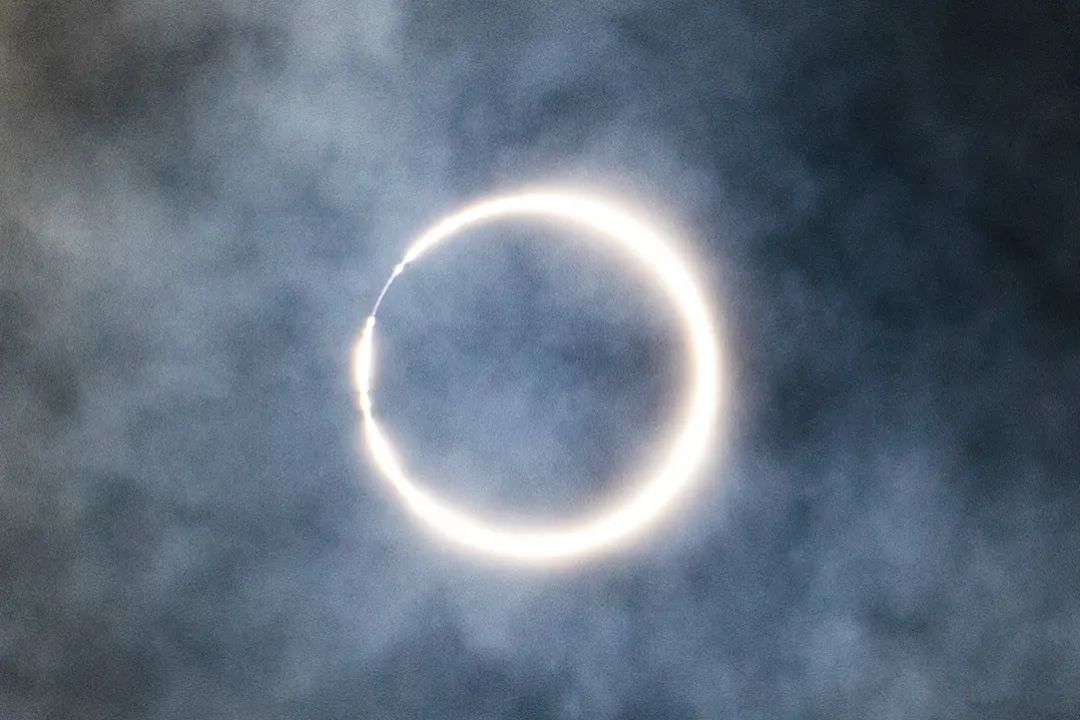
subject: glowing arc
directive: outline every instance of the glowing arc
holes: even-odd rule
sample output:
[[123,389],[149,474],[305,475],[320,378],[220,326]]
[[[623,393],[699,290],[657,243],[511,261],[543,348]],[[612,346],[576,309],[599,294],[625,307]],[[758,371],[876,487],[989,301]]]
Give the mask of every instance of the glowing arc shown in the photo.
[[[695,480],[695,472],[707,454],[721,411],[723,369],[713,319],[694,275],[659,233],[618,208],[595,199],[556,191],[536,191],[482,200],[436,222],[412,243],[380,292],[354,346],[353,371],[367,447],[376,467],[414,514],[445,537],[467,547],[496,556],[526,561],[565,559],[595,553],[634,536],[658,519]],[[656,474],[629,494],[628,498],[591,518],[564,525],[523,530],[489,524],[438,499],[410,479],[374,416],[371,394],[374,369],[374,331],[376,314],[394,279],[429,250],[471,225],[499,218],[531,216],[562,221],[584,227],[641,262],[654,276],[680,314],[689,352],[690,384],[675,435]]]

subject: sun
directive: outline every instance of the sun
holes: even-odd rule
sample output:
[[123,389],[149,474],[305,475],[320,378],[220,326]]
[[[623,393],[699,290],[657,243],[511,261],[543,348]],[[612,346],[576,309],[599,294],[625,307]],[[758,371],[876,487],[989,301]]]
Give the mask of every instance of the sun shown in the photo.
[[[565,191],[543,190],[485,198],[444,217],[420,235],[409,247],[381,291],[355,342],[353,353],[353,371],[366,448],[379,475],[387,481],[409,510],[443,538],[478,552],[520,562],[541,563],[594,555],[638,538],[672,509],[700,478],[702,465],[714,446],[725,397],[724,369],[715,317],[689,264],[675,251],[674,244],[649,225],[608,201]],[[376,420],[372,399],[376,314],[394,279],[434,247],[448,241],[467,228],[486,222],[518,218],[546,219],[588,230],[590,239],[615,247],[627,260],[640,263],[676,311],[684,338],[687,385],[669,443],[661,451],[652,473],[594,515],[544,527],[516,527],[475,516],[467,510],[451,506],[409,477],[391,442]]]

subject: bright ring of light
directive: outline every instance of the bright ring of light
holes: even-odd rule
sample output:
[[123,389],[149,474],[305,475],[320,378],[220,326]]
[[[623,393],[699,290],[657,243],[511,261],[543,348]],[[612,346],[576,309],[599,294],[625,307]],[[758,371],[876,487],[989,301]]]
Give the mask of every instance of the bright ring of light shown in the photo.
[[[484,553],[522,561],[566,559],[606,549],[631,538],[662,515],[694,481],[695,473],[710,447],[719,416],[723,370],[712,317],[699,286],[685,263],[658,232],[614,206],[591,198],[554,191],[545,191],[503,196],[477,202],[436,222],[411,245],[383,288],[360,333],[354,349],[353,369],[366,444],[375,466],[414,514],[450,540]],[[372,412],[373,343],[376,312],[393,280],[429,250],[471,225],[508,217],[535,217],[559,221],[585,228],[637,260],[653,275],[676,309],[682,322],[688,353],[689,386],[671,442],[655,472],[621,501],[592,517],[560,526],[524,529],[491,524],[447,504],[410,480]]]

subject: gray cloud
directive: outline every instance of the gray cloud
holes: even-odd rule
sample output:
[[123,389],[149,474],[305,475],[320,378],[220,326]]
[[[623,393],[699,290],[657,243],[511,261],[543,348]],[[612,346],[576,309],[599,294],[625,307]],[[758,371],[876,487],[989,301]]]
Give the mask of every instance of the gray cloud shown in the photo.
[[[0,715],[16,718],[357,718],[1072,717],[1080,706],[1077,501],[1078,185],[1077,11],[1060,3],[1036,7],[817,3],[348,3],[314,0],[273,8],[261,3],[46,2],[0,7]],[[462,557],[421,531],[381,486],[360,455],[347,366],[351,337],[409,238],[439,214],[483,192],[558,182],[626,198],[684,237],[723,312],[734,370],[733,440],[701,493],[649,543],[580,568],[538,574]],[[632,278],[576,250],[537,251],[556,238],[524,228],[514,238],[475,236],[438,263],[411,268],[388,301],[380,402],[424,473],[440,474],[440,489],[485,507],[542,515],[588,504],[616,487],[604,472],[648,453],[650,430],[671,403],[666,322]]]

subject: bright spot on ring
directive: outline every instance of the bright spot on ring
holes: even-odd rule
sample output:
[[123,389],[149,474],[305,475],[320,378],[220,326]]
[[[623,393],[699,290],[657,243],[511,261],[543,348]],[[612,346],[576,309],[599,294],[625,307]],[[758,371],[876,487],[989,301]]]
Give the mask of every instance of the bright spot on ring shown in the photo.
[[[676,506],[676,502],[699,478],[701,465],[715,441],[723,396],[724,372],[712,313],[693,273],[671,244],[653,228],[613,204],[581,195],[554,191],[536,191],[484,199],[439,220],[415,240],[386,282],[356,341],[353,354],[353,370],[366,447],[377,470],[416,517],[447,539],[478,552],[524,562],[564,560],[605,551],[632,540]],[[590,231],[590,236],[611,245],[644,267],[676,309],[685,341],[688,385],[670,439],[650,474],[595,515],[545,527],[517,527],[477,517],[466,510],[447,504],[408,476],[389,438],[384,434],[374,415],[372,397],[375,325],[378,308],[394,279],[431,249],[474,224],[509,218],[535,218],[553,220]]]

